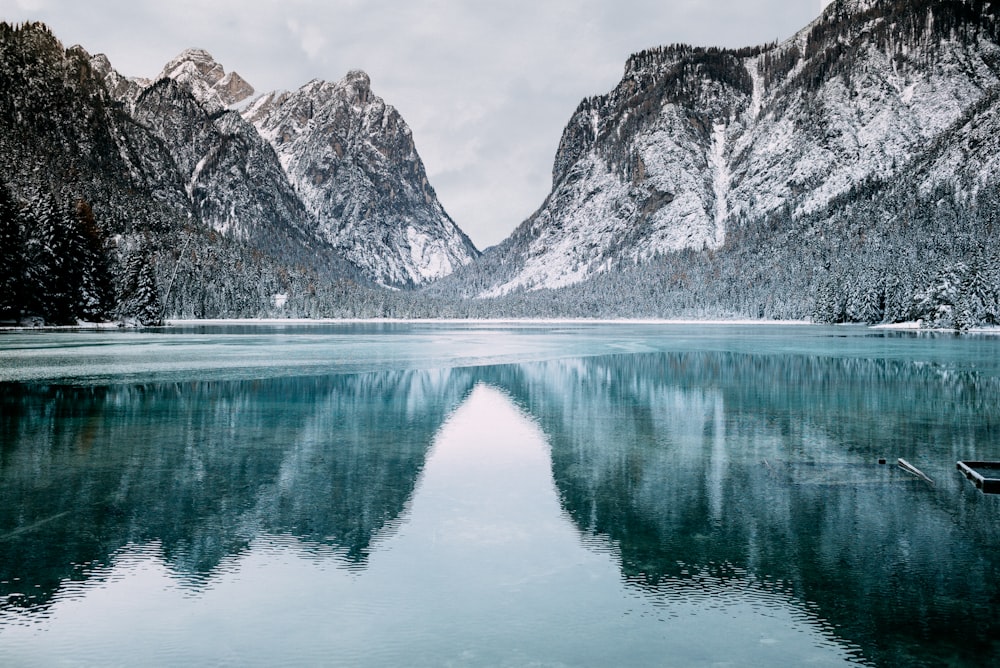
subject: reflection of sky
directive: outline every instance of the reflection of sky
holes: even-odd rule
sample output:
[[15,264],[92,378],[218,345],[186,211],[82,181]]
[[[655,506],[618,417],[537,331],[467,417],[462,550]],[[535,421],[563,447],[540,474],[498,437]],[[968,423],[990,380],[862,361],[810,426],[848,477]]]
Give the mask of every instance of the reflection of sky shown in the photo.
[[614,547],[583,540],[561,506],[552,477],[548,443],[540,429],[497,390],[480,384],[439,430],[406,516],[376,541],[367,569],[349,571],[333,558],[286,537],[260,536],[248,551],[223,563],[208,584],[193,591],[165,567],[157,545],[125,547],[105,577],[85,585],[66,583],[64,593],[37,624],[0,627],[0,663],[50,665],[70,656],[86,665],[142,662],[163,665],[231,662],[235,664],[440,665],[519,665],[531,663],[582,665],[704,665],[721,662],[749,665],[841,664],[847,656],[804,610],[780,595],[755,588],[750,581],[715,583],[703,578],[691,592],[681,583],[654,594],[624,585]]

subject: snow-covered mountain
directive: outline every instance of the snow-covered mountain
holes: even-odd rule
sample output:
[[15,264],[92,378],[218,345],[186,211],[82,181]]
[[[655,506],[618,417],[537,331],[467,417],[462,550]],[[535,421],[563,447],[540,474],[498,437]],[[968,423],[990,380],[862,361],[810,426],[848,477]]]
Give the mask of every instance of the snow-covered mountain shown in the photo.
[[192,92],[200,103],[213,110],[236,105],[250,98],[254,93],[254,88],[236,72],[226,73],[224,68],[204,49],[189,49],[184,51],[164,66],[156,80],[168,78],[176,81]]
[[[313,221],[297,197],[271,148],[237,112],[203,105],[182,83],[163,77],[145,89],[136,100],[132,112],[133,118],[161,140],[170,152],[182,177],[188,197],[203,222],[217,232],[251,244],[265,251],[275,251],[288,244],[279,237],[295,238],[304,248],[315,246],[315,252],[325,252],[312,233]],[[218,99],[213,91],[211,100]]]
[[479,256],[473,244],[444,211],[429,183],[410,130],[397,111],[372,92],[368,74],[353,70],[338,82],[313,81],[294,92],[275,92],[262,96],[244,111],[244,115],[273,147],[298,195],[317,222],[317,234],[377,281],[387,285],[415,285],[445,276]]
[[715,251],[734,248],[740,237],[781,215],[797,221],[818,214],[868,183],[911,183],[914,191],[927,193],[940,183],[964,183],[960,196],[971,197],[996,175],[984,161],[995,162],[996,153],[981,155],[972,136],[995,145],[998,126],[985,121],[996,116],[996,93],[1000,79],[1000,30],[997,4],[978,0],[836,0],[809,26],[782,43],[738,50],[670,46],[641,52],[629,58],[621,81],[611,93],[583,100],[565,129],[553,166],[553,190],[541,208],[492,253],[491,278],[479,294],[497,296],[518,289],[556,288],[577,283],[617,266],[640,264],[676,250]]
[[[372,280],[388,286],[413,286],[444,276],[478,256],[476,249],[443,209],[428,181],[409,129],[396,110],[372,93],[367,74],[353,70],[337,83],[313,81],[294,92],[272,92],[249,102],[255,89],[235,72],[228,73],[205,49],[188,49],[166,64],[155,83],[140,98],[146,102],[168,80],[189,93],[208,114],[195,124],[190,113],[182,113],[180,124],[164,140],[183,154],[179,159],[190,178],[189,190],[211,204],[213,227],[242,234],[249,221],[262,219],[245,209],[259,207],[257,200],[273,203],[285,202],[288,210],[299,208],[294,225],[323,244],[333,247]],[[170,108],[160,104],[148,115],[136,98],[135,112],[151,127],[170,126]],[[230,141],[224,147],[233,159],[219,162],[222,137],[240,137],[240,148],[235,150]],[[216,139],[198,142],[194,128],[209,122]],[[253,178],[232,178],[236,171],[251,176],[242,165],[257,165]],[[242,117],[227,111],[243,106]],[[260,197],[251,197],[254,187],[263,191]],[[276,153],[280,161],[271,160],[267,153]],[[122,86],[111,77],[110,86]]]
[[91,60],[112,95],[129,106],[134,117],[165,142],[183,176],[189,196],[211,228],[246,240],[272,243],[274,226],[293,231],[303,240],[334,249],[373,281],[390,286],[413,286],[444,276],[478,256],[476,249],[440,205],[425,173],[408,127],[395,109],[373,94],[366,74],[352,71],[340,83],[311,82],[294,93],[271,93],[250,101],[255,89],[236,72],[228,72],[204,49],[187,49],[166,64],[156,80],[127,79],[116,72],[103,55]]

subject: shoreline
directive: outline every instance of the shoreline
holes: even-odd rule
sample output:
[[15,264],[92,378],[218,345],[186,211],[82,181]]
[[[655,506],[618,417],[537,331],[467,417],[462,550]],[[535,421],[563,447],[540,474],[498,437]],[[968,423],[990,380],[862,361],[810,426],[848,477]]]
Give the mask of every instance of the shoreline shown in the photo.
[[81,322],[75,325],[46,325],[36,326],[14,325],[0,325],[0,332],[85,331],[145,331],[165,329],[199,327],[251,326],[255,325],[268,326],[314,326],[357,324],[414,324],[457,325],[630,325],[653,326],[713,326],[858,327],[889,332],[1000,335],[1000,326],[979,327],[960,332],[950,329],[923,328],[920,322],[910,322],[867,325],[860,323],[845,323],[833,325],[805,320],[704,319],[684,318],[646,318],[640,319],[590,318],[492,318],[488,319],[466,318],[283,318],[190,319],[167,319],[161,326],[126,326],[116,322]]
[[533,318],[329,318],[258,318],[214,319],[165,319],[163,326],[139,326],[123,325],[117,322],[83,322],[73,325],[0,325],[0,332],[29,331],[136,331],[205,326],[214,327],[249,325],[277,326],[282,325],[306,326],[311,325],[365,324],[401,324],[510,325],[584,325],[588,324],[603,325],[700,325],[723,326],[812,326],[818,324],[807,320],[695,319],[686,318],[670,319]]
[[339,319],[211,319],[201,320],[167,319],[166,325],[179,327],[205,325],[218,326],[237,324],[258,324],[269,325],[292,324],[298,325],[321,324],[447,324],[503,324],[627,324],[652,325],[813,325],[812,321],[798,320],[759,320],[737,319],[730,320],[716,319],[699,320],[695,319],[621,319],[579,318],[491,318],[487,319],[467,318],[367,318]]

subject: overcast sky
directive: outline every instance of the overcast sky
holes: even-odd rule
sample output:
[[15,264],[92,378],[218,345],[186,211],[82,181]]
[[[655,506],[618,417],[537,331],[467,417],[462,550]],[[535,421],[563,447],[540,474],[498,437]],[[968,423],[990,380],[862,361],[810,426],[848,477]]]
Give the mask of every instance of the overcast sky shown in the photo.
[[607,92],[618,82],[629,54],[653,46],[682,42],[703,46],[748,47],[788,37],[817,16],[824,0],[408,0],[0,0],[0,19],[13,22],[44,20],[67,46],[81,43],[91,54],[106,53],[117,70],[128,76],[155,76],[166,62],[188,46],[207,49],[228,71],[235,70],[260,91],[297,88],[314,78],[338,80],[351,68],[369,72],[374,92],[396,107],[413,131],[416,145],[443,206],[480,249],[499,242],[542,203],[551,186],[551,165],[563,128],[582,97]]

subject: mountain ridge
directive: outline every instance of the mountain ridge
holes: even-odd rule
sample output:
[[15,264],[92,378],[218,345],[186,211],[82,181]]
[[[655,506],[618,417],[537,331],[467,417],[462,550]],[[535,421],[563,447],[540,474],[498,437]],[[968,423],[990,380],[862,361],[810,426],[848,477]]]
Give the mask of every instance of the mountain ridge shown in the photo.
[[728,237],[742,227],[759,225],[790,206],[794,219],[820,212],[839,196],[872,179],[908,178],[907,165],[916,163],[925,145],[947,140],[948,129],[997,84],[1000,58],[995,4],[989,2],[868,0],[861,2],[836,1],[806,27],[785,41],[742,49],[717,49],[677,45],[638,52],[627,59],[622,81],[609,93],[584,99],[570,118],[554,159],[552,191],[542,206],[493,251],[492,277],[476,277],[480,297],[494,298],[520,290],[558,289],[583,282],[623,264],[644,264],[662,255],[684,251],[715,252],[725,249]]
[[[8,240],[0,283],[13,286],[0,302],[0,319],[71,323],[80,318],[156,322],[166,315],[186,317],[388,315],[405,299],[376,287],[410,288],[472,260],[477,251],[435,200],[406,127],[406,160],[396,164],[394,155],[384,155],[378,176],[426,196],[421,205],[440,214],[437,218],[406,210],[413,202],[397,198],[394,212],[405,224],[418,217],[432,243],[419,247],[415,226],[403,226],[403,243],[378,221],[357,237],[356,247],[369,241],[369,264],[359,262],[321,232],[321,221],[306,208],[271,144],[239,113],[253,88],[235,73],[227,73],[205,50],[187,49],[165,66],[162,78],[146,80],[122,76],[103,54],[92,55],[80,46],[65,48],[45,24],[0,25],[0,236]],[[374,208],[378,187],[353,193],[357,209]],[[376,272],[382,264],[398,267],[394,275]],[[84,285],[102,285],[99,295]],[[460,252],[448,257],[453,240]]]

